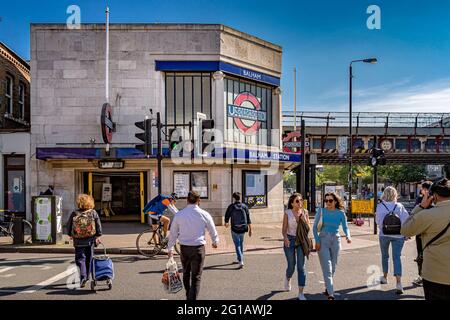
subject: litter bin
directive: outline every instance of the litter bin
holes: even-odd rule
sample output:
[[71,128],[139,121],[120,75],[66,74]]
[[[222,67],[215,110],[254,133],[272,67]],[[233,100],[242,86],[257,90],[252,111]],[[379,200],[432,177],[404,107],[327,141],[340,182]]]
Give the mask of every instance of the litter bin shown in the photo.
[[13,224],[13,244],[23,244],[24,242],[24,237],[23,218],[21,217],[14,217],[12,218]]

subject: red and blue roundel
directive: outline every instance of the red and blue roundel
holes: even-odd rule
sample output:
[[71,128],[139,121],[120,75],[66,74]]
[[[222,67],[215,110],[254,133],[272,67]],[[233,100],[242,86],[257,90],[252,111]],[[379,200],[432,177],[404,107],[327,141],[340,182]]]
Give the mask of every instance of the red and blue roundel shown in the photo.
[[266,122],[266,112],[261,111],[261,106],[260,102],[256,96],[251,93],[247,92],[243,92],[238,95],[235,99],[233,103],[228,105],[228,116],[234,118],[234,122],[238,129],[243,133],[247,135],[252,135],[256,133],[261,127],[261,122]]

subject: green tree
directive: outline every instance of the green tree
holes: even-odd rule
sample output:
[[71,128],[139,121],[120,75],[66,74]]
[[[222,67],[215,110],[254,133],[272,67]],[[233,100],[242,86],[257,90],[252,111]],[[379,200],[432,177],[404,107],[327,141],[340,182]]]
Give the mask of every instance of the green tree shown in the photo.
[[290,171],[285,171],[283,174],[283,186],[285,189],[289,188],[296,189],[296,176],[294,172]]
[[392,183],[396,186],[400,183],[409,182],[416,182],[426,178],[426,170],[425,165],[387,165],[385,166],[379,166],[378,172],[380,181],[388,181]]

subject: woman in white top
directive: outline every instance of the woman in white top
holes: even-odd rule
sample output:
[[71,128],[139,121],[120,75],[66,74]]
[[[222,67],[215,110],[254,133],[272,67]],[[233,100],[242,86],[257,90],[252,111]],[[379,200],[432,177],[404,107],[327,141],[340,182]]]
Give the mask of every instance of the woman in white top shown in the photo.
[[[387,279],[389,263],[389,246],[392,245],[392,251],[394,270],[394,275],[396,278],[396,294],[403,294],[403,288],[401,282],[402,271],[401,254],[405,241],[405,237],[395,231],[396,229],[395,218],[393,218],[394,223],[389,224],[385,218],[392,212],[400,219],[401,225],[405,222],[409,216],[407,211],[402,204],[397,202],[398,195],[395,188],[388,186],[385,189],[381,197],[381,201],[377,206],[375,219],[379,227],[379,238],[382,260],[383,275],[380,279],[381,284],[387,284]],[[389,230],[391,230],[388,235],[384,232]]]
[[310,224],[308,211],[303,208],[303,203],[302,194],[295,193],[290,196],[288,203],[288,208],[285,212],[283,220],[282,233],[284,241],[284,245],[283,247],[287,262],[286,276],[285,281],[285,291],[291,291],[291,285],[290,281],[297,264],[299,300],[306,300],[306,299],[303,293],[306,282],[305,260],[305,255],[302,250],[302,246],[300,245],[296,247],[295,242],[296,242],[297,228],[299,219],[303,219],[308,225]]

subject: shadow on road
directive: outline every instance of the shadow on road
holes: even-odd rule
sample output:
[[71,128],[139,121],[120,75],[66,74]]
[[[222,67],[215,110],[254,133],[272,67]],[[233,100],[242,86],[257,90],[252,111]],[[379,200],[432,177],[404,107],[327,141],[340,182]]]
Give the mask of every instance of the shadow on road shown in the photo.
[[258,300],[267,300],[275,295],[279,293],[282,293],[286,291],[276,290],[275,291],[271,291],[270,293],[264,295],[257,298],[255,299]]
[[53,260],[47,259],[36,259],[32,258],[34,259],[25,259],[9,261],[4,261],[0,262],[0,267],[5,267],[10,266],[14,267],[25,266],[40,266],[46,264],[54,265],[59,264],[63,264],[70,260],[74,260],[73,259],[69,259],[67,258],[59,260],[51,259]]
[[[238,265],[232,262],[232,263],[223,264],[208,266],[204,267],[204,270],[236,270],[240,269]],[[230,267],[230,266],[234,266],[235,267]]]

